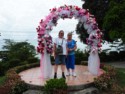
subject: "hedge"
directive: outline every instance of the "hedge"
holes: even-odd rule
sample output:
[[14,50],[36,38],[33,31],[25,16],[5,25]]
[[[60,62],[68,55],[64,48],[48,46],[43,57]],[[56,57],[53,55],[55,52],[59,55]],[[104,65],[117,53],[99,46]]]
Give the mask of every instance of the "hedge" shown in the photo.
[[39,66],[39,63],[34,63],[32,64],[27,64],[22,66],[18,66],[14,68],[8,70],[6,74],[6,80],[4,85],[2,86],[0,86],[0,93],[3,94],[23,94],[21,93],[25,91],[29,88],[28,87],[25,83],[25,82],[21,80],[21,77],[17,74],[20,72],[24,70]]

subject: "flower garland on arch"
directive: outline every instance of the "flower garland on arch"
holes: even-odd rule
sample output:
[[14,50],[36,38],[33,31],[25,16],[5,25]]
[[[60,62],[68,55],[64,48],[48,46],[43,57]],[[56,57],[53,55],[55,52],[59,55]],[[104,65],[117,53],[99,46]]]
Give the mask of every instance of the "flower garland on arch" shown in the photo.
[[[54,8],[50,9],[50,13],[44,20],[42,19],[39,24],[38,28],[36,28],[38,33],[38,40],[42,40],[39,42],[38,43],[38,52],[43,53],[43,51],[45,47],[42,43],[41,41],[45,39],[46,41],[47,39],[42,36],[46,34],[49,35],[51,37],[49,34],[49,33],[53,28],[54,25],[55,27],[58,23],[56,22],[61,18],[63,19],[67,18],[72,19],[73,17],[83,24],[84,24],[84,28],[86,29],[88,34],[89,34],[89,36],[86,41],[90,49],[95,47],[99,49],[101,46],[101,41],[102,43],[101,37],[102,39],[102,33],[98,27],[98,24],[96,23],[96,19],[90,14],[88,10],[77,7],[79,6],[75,6],[69,5],[70,6],[65,5],[63,6],[62,6],[58,8]],[[52,51],[52,48],[49,49],[49,45],[50,47],[51,43],[48,44],[46,48],[50,50],[51,49]],[[48,53],[51,53],[51,51],[48,51]],[[52,39],[48,40],[51,41],[51,40]]]
[[38,52],[42,54],[44,54],[44,49],[45,47],[48,54],[52,54],[53,50],[52,37],[49,35],[47,34],[43,35],[45,34],[41,35],[41,36],[38,41],[37,53]]

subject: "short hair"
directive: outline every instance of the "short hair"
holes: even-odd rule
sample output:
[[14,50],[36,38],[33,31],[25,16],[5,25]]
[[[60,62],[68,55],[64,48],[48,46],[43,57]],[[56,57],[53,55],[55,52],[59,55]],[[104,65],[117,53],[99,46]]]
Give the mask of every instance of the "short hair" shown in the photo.
[[64,31],[62,30],[60,30],[58,34],[59,35],[62,31],[64,34]]

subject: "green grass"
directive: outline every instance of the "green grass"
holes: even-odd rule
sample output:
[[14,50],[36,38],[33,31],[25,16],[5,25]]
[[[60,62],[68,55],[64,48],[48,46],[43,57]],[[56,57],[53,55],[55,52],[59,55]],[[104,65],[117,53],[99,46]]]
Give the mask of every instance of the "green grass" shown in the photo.
[[118,78],[118,82],[121,87],[125,87],[125,68],[118,68],[116,69],[118,74],[117,73]]
[[0,75],[0,86],[3,85],[6,79],[6,77],[4,76],[1,77]]

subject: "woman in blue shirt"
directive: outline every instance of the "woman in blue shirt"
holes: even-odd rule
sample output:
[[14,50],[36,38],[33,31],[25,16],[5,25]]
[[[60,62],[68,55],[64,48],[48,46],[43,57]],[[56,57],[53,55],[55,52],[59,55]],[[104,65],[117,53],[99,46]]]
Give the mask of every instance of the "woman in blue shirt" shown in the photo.
[[[76,41],[72,39],[72,32],[70,33],[68,33],[67,38],[67,51],[68,53],[66,61],[67,72],[67,76],[72,75],[72,76],[76,76],[75,69],[75,51],[77,47],[76,45]],[[72,71],[73,72],[70,72],[70,68]]]

